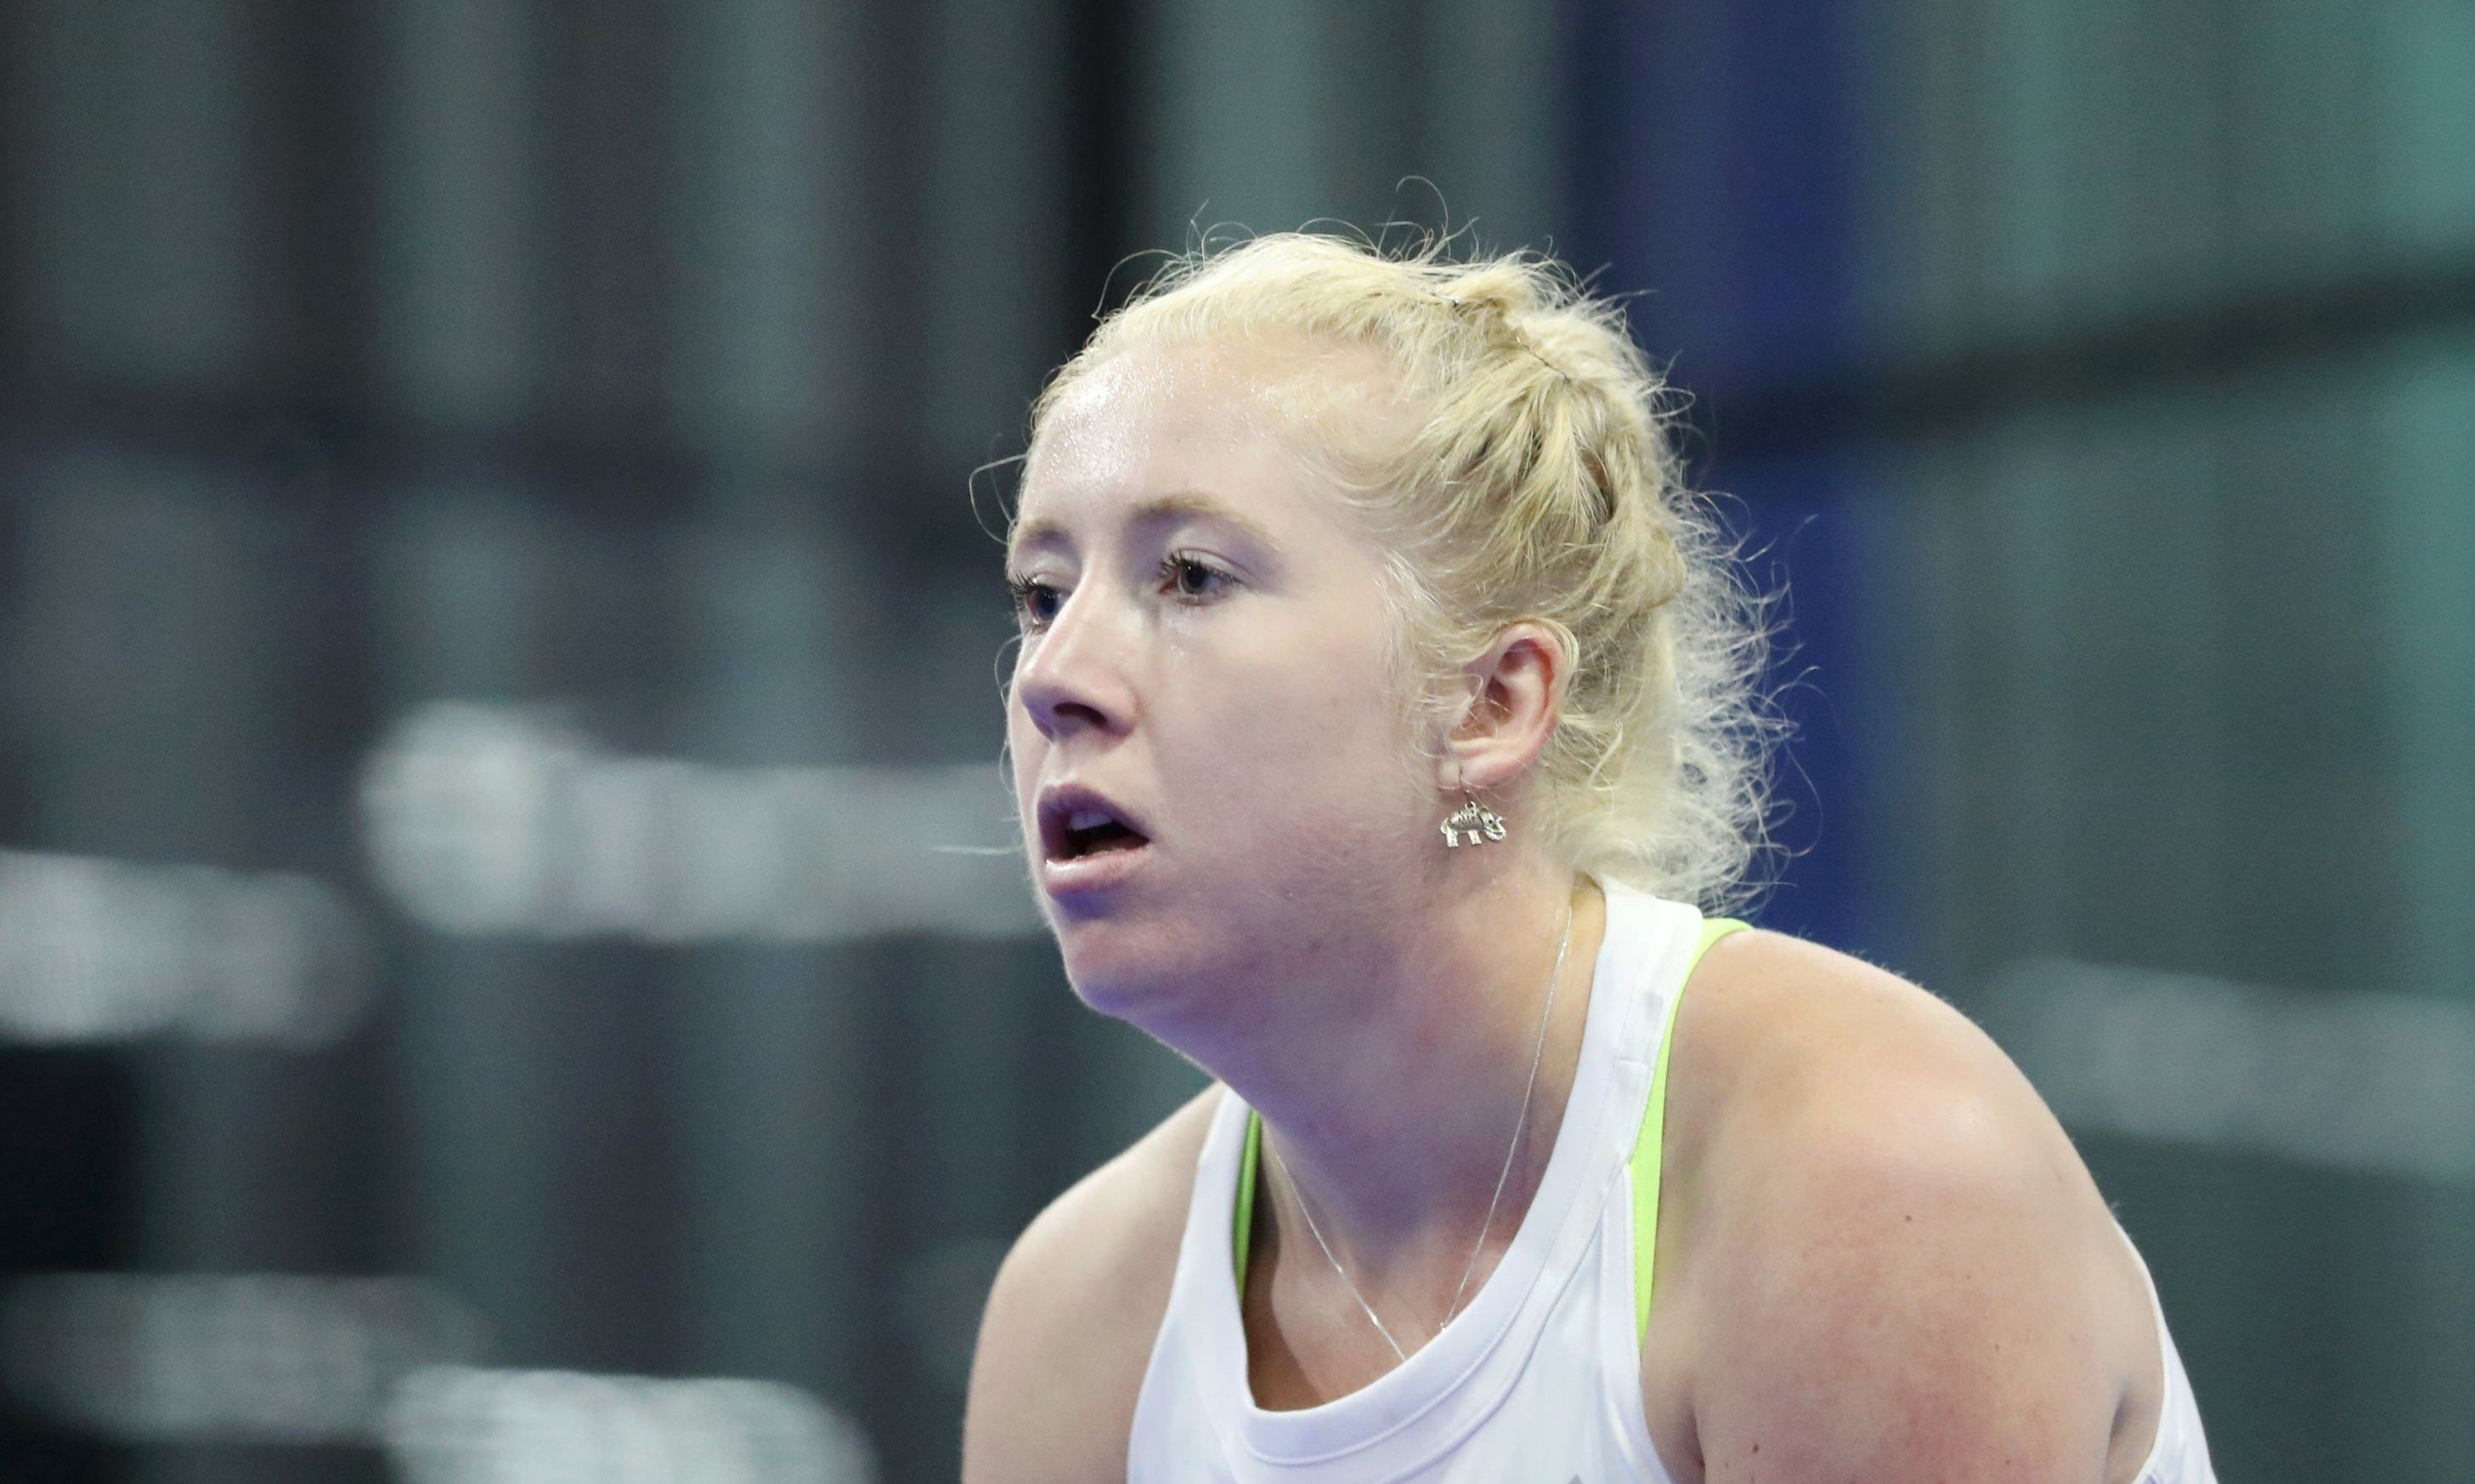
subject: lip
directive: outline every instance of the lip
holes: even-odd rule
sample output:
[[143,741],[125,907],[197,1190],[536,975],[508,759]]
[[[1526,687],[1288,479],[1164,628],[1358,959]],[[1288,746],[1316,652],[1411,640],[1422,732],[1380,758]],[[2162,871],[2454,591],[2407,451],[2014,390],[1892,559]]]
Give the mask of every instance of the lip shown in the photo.
[[1151,847],[1147,844],[1112,850],[1076,858],[1042,860],[1038,875],[1042,888],[1051,898],[1062,899],[1104,891],[1120,887],[1143,865]]
[[[1041,853],[1037,875],[1044,891],[1055,898],[1107,889],[1123,883],[1149,859],[1152,834],[1139,817],[1107,795],[1080,783],[1060,783],[1044,788],[1037,797],[1036,814]],[[1102,809],[1143,839],[1142,844],[1073,857],[1061,856],[1066,832],[1066,821],[1078,809]]]

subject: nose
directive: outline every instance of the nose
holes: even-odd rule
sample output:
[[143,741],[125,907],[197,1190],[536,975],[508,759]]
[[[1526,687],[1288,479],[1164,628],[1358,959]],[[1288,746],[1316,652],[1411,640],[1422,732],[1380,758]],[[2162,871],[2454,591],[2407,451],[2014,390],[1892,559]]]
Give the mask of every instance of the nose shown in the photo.
[[1068,596],[1045,629],[1023,640],[1015,675],[1015,695],[1039,732],[1053,743],[1082,730],[1110,736],[1121,732],[1132,718],[1133,700],[1125,670],[1122,625],[1113,623],[1106,594],[1097,583],[1086,583]]

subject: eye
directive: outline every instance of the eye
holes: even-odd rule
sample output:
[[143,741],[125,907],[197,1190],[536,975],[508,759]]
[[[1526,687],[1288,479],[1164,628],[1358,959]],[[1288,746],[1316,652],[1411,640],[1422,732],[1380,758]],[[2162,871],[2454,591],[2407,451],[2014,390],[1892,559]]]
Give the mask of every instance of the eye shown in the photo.
[[1052,622],[1066,596],[1062,590],[1040,577],[1009,578],[1009,586],[1018,626],[1025,632],[1037,632]]
[[1235,580],[1231,574],[1191,555],[1174,552],[1161,563],[1160,574],[1169,594],[1185,601],[1197,602],[1208,600],[1219,595]]

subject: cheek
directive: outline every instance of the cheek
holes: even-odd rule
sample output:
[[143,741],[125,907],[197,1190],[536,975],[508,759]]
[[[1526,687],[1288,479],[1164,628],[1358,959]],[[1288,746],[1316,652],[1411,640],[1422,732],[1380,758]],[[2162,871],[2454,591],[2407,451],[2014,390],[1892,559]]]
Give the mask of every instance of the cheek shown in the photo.
[[1301,828],[1331,835],[1390,829],[1420,806],[1411,743],[1384,677],[1382,658],[1356,645],[1317,646],[1312,664],[1269,663],[1223,677],[1204,706],[1191,713],[1197,724],[1190,786],[1214,799],[1214,810],[1238,815],[1240,830],[1255,826],[1293,840]]
[[1045,739],[1032,722],[1024,709],[1009,693],[1004,711],[1008,761],[1011,771],[1010,782],[1020,814],[1027,819],[1030,806],[1030,792],[1037,785],[1047,743]]
[[1298,670],[1291,706],[1300,722],[1298,729],[1314,753],[1360,768],[1377,764],[1389,773],[1401,770],[1412,746],[1388,671],[1388,655],[1379,643],[1376,620],[1356,616],[1348,628],[1329,639],[1316,663]]

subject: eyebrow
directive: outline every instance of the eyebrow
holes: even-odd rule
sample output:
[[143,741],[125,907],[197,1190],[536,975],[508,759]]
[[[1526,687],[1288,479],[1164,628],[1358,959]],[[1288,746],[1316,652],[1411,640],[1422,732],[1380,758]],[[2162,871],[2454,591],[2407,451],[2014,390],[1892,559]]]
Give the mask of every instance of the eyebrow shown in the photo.
[[[1258,523],[1218,499],[1198,492],[1181,491],[1147,498],[1135,505],[1130,523],[1139,527],[1157,526],[1187,519],[1204,519],[1227,523],[1266,547],[1278,547],[1269,533]],[[1050,518],[1040,518],[1018,524],[1009,547],[1009,556],[1034,546],[1062,544],[1069,539],[1066,525]]]

